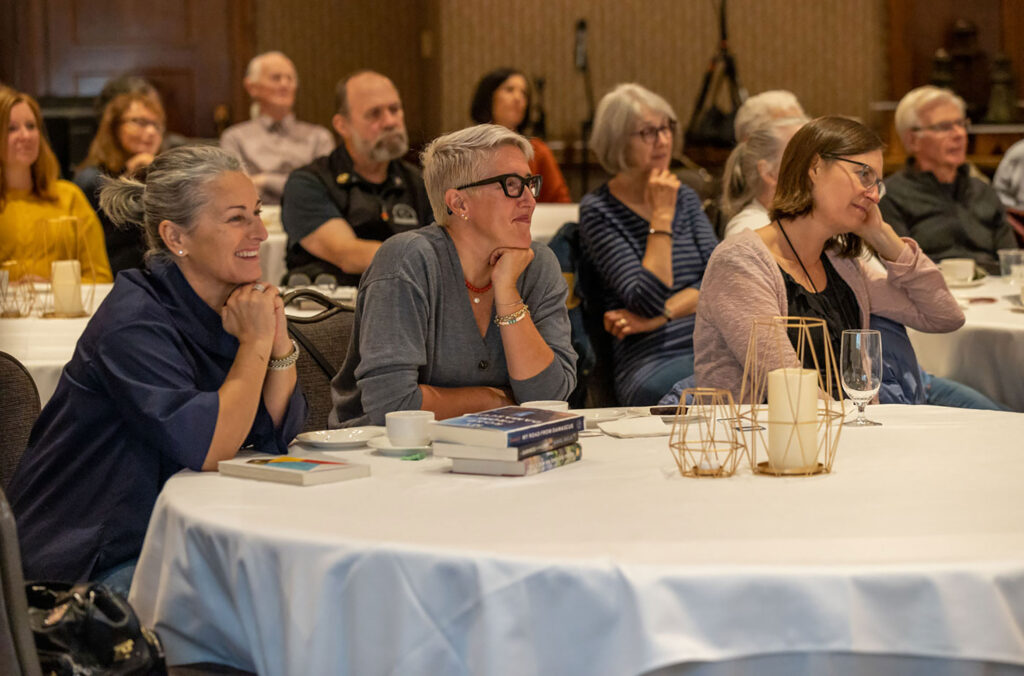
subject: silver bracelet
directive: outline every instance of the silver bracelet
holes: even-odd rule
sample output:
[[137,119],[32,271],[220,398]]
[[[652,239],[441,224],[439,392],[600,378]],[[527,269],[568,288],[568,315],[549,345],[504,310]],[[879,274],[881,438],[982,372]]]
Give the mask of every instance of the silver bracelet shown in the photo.
[[296,364],[299,357],[299,347],[296,341],[293,338],[291,341],[293,349],[289,354],[281,358],[277,359],[272,358],[269,360],[268,367],[269,370],[283,370],[291,367]]

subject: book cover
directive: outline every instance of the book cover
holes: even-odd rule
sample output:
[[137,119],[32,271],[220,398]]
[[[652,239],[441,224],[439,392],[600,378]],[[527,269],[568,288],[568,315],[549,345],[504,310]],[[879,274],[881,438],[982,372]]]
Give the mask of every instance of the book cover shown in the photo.
[[452,458],[452,473],[462,473],[505,476],[525,476],[547,471],[580,460],[582,456],[582,450],[580,444],[575,443],[531,456],[523,460],[517,461],[503,461],[462,458]]
[[572,431],[521,445],[498,448],[488,446],[470,445],[437,441],[433,442],[433,452],[435,456],[458,458],[509,461],[514,462],[576,442],[579,436],[577,431]]
[[514,406],[508,406],[440,421],[434,424],[432,435],[435,441],[500,448],[514,446],[520,446],[570,432],[579,432],[585,427],[582,415],[566,412],[536,409]]
[[262,456],[241,457],[219,461],[218,470],[222,475],[300,485],[314,485],[370,476],[370,469],[368,465],[347,462],[338,460],[307,457],[281,456],[266,455]]

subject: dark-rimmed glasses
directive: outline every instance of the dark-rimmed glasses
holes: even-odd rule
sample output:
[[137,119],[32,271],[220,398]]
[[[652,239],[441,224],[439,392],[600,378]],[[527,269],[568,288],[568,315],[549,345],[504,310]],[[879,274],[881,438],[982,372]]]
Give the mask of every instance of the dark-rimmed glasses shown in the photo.
[[677,122],[674,120],[670,120],[665,124],[659,127],[647,126],[640,130],[630,134],[634,136],[640,136],[643,141],[648,144],[654,144],[661,134],[666,133],[671,137],[674,137],[677,127]]
[[507,197],[515,199],[521,196],[525,188],[529,189],[534,198],[538,197],[542,183],[542,175],[523,176],[513,173],[508,173],[491,177],[457,187],[457,190],[487,185],[493,183],[499,184]]
[[879,199],[881,199],[886,193],[885,183],[879,178],[875,170],[868,164],[839,156],[826,154],[821,157],[834,160],[842,161],[860,167],[855,172],[863,188],[869,190],[877,187]]
[[123,123],[127,124],[131,124],[143,130],[152,128],[159,133],[164,133],[164,125],[160,122],[144,118],[136,117],[123,119]]
[[965,132],[970,130],[971,122],[967,117],[955,120],[945,121],[929,125],[911,127],[911,131],[916,132],[928,131],[938,134],[947,134],[951,132],[957,127],[962,128]]

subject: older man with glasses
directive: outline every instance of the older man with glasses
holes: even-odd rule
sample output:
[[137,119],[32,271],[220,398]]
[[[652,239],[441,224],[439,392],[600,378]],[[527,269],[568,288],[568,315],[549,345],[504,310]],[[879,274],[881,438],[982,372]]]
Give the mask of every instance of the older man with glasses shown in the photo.
[[899,235],[913,237],[932,260],[951,258],[972,258],[989,273],[999,273],[998,249],[1016,247],[1014,236],[998,196],[989,184],[971,175],[966,161],[968,122],[964,101],[949,90],[930,86],[913,89],[900,101],[895,114],[896,129],[908,155],[906,167],[886,180],[887,193],[879,205],[884,218]]

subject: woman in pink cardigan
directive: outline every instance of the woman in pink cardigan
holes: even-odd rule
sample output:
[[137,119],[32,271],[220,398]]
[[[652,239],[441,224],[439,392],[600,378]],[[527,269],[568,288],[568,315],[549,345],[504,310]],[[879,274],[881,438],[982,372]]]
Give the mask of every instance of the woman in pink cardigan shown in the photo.
[[[726,388],[739,397],[752,320],[757,317],[796,316],[823,318],[828,326],[830,343],[838,360],[841,333],[847,329],[868,328],[870,314],[882,315],[923,332],[950,332],[963,325],[964,316],[937,269],[912,239],[901,239],[881,217],[877,204],[883,194],[881,141],[876,134],[859,123],[840,117],[821,117],[809,123],[796,133],[784,152],[771,213],[772,223],[758,230],[744,232],[722,242],[713,252],[704,276],[694,332],[696,378],[698,386]],[[767,340],[762,353],[766,369],[800,365],[793,349],[771,356]],[[886,271],[869,267],[859,257],[865,244],[877,253]],[[836,383],[832,391],[843,392]]]

